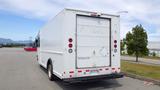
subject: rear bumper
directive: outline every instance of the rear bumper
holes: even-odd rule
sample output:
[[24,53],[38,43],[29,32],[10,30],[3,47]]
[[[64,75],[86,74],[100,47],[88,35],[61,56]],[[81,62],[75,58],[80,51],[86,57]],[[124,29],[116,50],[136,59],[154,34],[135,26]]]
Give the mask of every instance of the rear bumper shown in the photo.
[[100,80],[109,79],[122,78],[123,76],[123,74],[121,73],[116,73],[112,74],[108,74],[104,75],[93,76],[81,77],[71,78],[63,79],[63,81],[68,82],[75,82],[88,81],[93,81]]

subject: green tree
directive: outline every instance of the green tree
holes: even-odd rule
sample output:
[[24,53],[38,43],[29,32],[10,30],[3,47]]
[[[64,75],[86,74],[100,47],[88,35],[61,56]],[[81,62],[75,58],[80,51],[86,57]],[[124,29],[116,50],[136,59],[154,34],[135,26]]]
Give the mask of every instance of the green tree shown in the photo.
[[120,43],[121,45],[121,54],[124,54],[122,53],[125,49],[126,41],[124,37],[123,41],[122,39]]
[[155,58],[156,54],[155,51],[154,53],[153,51],[152,56],[154,56]]
[[127,49],[127,53],[130,55],[135,55],[136,57],[136,62],[138,62],[138,57],[143,55],[147,56],[149,51],[148,50],[147,46],[148,42],[148,39],[147,34],[143,27],[141,26],[143,25],[136,25],[136,26],[132,28],[132,31],[127,33],[126,36],[126,41]]

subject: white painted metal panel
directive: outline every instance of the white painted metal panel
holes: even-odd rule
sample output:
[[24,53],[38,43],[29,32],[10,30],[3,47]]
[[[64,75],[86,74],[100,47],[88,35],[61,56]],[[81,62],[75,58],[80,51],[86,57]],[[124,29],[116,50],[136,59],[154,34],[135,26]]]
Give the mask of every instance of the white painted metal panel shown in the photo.
[[[64,28],[63,30],[64,22],[64,12],[60,12],[57,16],[46,24],[40,31],[40,47],[39,51],[40,57],[39,63],[46,68],[47,68],[47,63],[49,59],[52,60],[53,67],[54,69],[53,68],[53,73],[60,78],[61,78],[62,74],[61,72],[63,71],[64,65],[64,58],[63,60],[64,54],[64,48],[63,50],[64,46],[63,44],[64,42]],[[61,67],[58,66],[61,65]]]
[[[89,16],[94,12],[90,12],[78,10],[65,9],[57,15],[40,30],[40,47],[38,51],[39,55],[39,62],[42,66],[46,68],[47,66],[47,62],[49,58],[52,59],[53,65],[53,71],[55,75],[62,79],[66,78],[92,76],[96,75],[109,74],[113,73],[112,68],[114,68],[118,69],[120,66],[120,50],[119,21],[119,17],[113,15],[103,14],[102,13],[100,17],[84,17]],[[88,74],[83,73],[79,74],[77,70],[82,70],[82,72],[85,72],[85,70],[97,70],[99,69],[103,69],[103,70],[96,74],[92,74],[88,73]],[[71,53],[68,52],[69,49],[68,44],[69,44],[68,40],[69,38],[73,38],[73,43],[72,41],[73,46],[72,48],[73,52]],[[115,48],[114,47],[114,40],[117,40],[117,48]],[[112,20],[102,18],[101,17],[109,18]],[[74,71],[74,73],[69,73],[70,71]],[[76,16],[78,15],[85,15],[85,16]],[[117,52],[113,52],[116,50],[117,49]],[[109,70],[104,70],[107,68]],[[94,67],[95,68],[90,68],[90,67]],[[110,59],[111,57],[111,61],[110,63]],[[111,62],[111,66],[109,66],[110,64]],[[106,67],[101,67],[104,66]]]
[[110,21],[109,19],[99,18],[83,16],[77,16],[77,66],[78,68],[95,67],[109,66],[110,62],[110,28]]

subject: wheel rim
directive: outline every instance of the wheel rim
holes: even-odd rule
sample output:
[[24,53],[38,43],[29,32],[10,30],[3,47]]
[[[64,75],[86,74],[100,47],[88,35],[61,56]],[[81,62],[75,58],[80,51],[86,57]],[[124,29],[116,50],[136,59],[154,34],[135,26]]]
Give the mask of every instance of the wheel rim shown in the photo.
[[51,66],[49,64],[48,71],[48,75],[50,79],[51,77]]

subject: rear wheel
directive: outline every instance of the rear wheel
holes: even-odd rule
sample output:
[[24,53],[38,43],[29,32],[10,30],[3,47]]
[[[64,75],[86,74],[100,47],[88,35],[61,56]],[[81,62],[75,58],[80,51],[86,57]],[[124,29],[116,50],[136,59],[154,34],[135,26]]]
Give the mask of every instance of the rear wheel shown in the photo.
[[48,76],[49,80],[53,81],[54,79],[53,72],[53,68],[51,64],[49,64],[48,67],[47,71],[48,69]]

